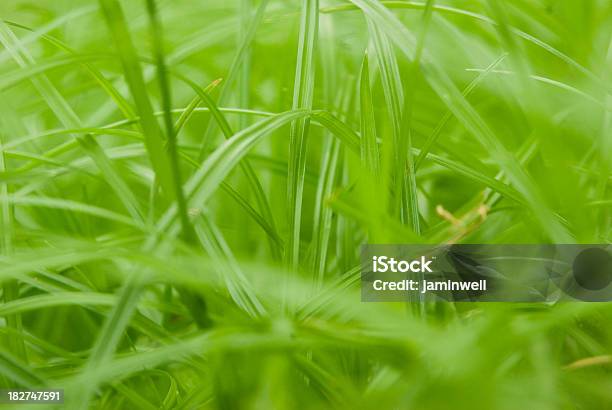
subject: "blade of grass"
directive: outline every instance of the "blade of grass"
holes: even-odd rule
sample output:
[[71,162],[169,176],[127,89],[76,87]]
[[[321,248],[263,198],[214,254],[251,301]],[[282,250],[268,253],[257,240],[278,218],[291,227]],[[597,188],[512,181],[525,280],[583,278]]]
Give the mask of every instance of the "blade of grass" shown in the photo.
[[[12,205],[8,200],[11,193],[11,189],[7,181],[0,184],[0,200],[1,204],[0,213],[0,250],[1,254],[7,256],[13,254],[14,225],[13,220],[14,217]],[[7,344],[10,350],[14,355],[27,363],[26,349],[23,340],[7,335]],[[19,299],[19,283],[15,281],[3,282],[3,298],[4,304],[10,303],[14,300]],[[23,327],[21,315],[17,314],[13,314],[6,317],[6,326],[11,329],[17,332],[23,332]],[[7,169],[6,164],[6,156],[3,145],[3,136],[0,134],[0,172],[4,173]],[[1,108],[0,112],[5,112]]]
[[203,245],[215,263],[222,279],[226,284],[228,291],[233,299],[241,309],[248,313],[252,318],[258,318],[267,316],[266,310],[255,294],[250,283],[241,270],[222,234],[210,219],[205,214],[198,220],[202,223],[197,225],[198,229],[198,236]]
[[346,148],[359,155],[361,143],[359,135],[345,123],[332,114],[327,111],[319,110],[313,110],[311,117],[313,121],[318,123],[339,139]]
[[376,133],[376,126],[370,87],[368,63],[368,56],[366,52],[362,63],[360,81],[360,103],[361,125],[361,160],[369,171],[376,177],[380,171],[380,159],[378,149]]
[[[242,108],[247,108],[250,104],[250,83],[251,61],[251,47],[246,47],[244,54],[245,54],[240,65],[238,77],[238,106]],[[251,0],[241,0],[239,3],[239,8],[238,12],[240,20],[238,33],[239,45],[248,43],[250,45],[252,41],[249,39],[250,33],[248,29],[250,17],[250,11],[253,6]],[[244,129],[247,125],[247,117],[239,117],[238,129]]]
[[157,7],[154,0],[147,0],[146,2],[150,25],[154,56],[161,95],[161,99],[166,136],[167,149],[170,165],[170,170],[176,203],[181,223],[183,236],[187,242],[192,242],[196,239],[194,229],[190,222],[187,212],[186,202],[184,194],[177,148],[176,136],[171,111],[172,107],[171,92],[166,66],[162,41],[162,29],[160,20],[158,16]]
[[109,59],[111,56],[95,54],[81,54],[79,55],[72,55],[55,57],[48,60],[38,61],[34,64],[30,65],[26,65],[10,72],[4,74],[0,82],[0,90],[4,91],[16,86],[21,82],[32,78],[41,74],[47,73],[55,69],[61,68],[70,67],[78,63],[84,63],[90,61],[95,61],[105,59]]
[[51,208],[81,213],[90,215],[127,225],[133,227],[143,229],[142,225],[130,218],[120,214],[110,211],[106,209],[75,201],[61,198],[55,198],[39,196],[18,196],[14,194],[1,201],[6,202],[10,204]]
[[[251,216],[258,225],[267,233],[271,240],[275,242],[279,249],[282,249],[283,245],[283,241],[278,234],[275,227],[270,226],[267,219],[255,210],[243,196],[237,191],[232,188],[228,183],[222,182],[220,186],[229,196],[235,200],[237,204],[245,210],[247,214]],[[184,160],[196,169],[198,168],[200,164],[189,156],[183,155]],[[283,170],[287,168],[284,166]]]
[[[285,255],[286,265],[295,270],[299,264],[300,235],[301,229],[302,209],[307,140],[310,118],[303,118],[292,122],[289,139],[289,159],[287,185],[289,222],[289,230]],[[318,33],[318,16],[319,0],[305,0],[302,6],[298,45],[296,71],[294,80],[293,101],[292,108],[295,110],[312,108],[315,80],[315,52]]]
[[2,266],[0,273],[0,281],[16,277],[43,269],[48,269],[61,268],[67,266],[79,265],[81,263],[99,261],[107,259],[111,260],[124,253],[116,248],[111,248],[100,243],[86,243],[85,245],[75,246],[64,245],[63,249],[34,249],[24,253],[7,258],[0,259]]
[[[419,154],[415,160],[415,173],[419,167],[423,160],[427,155],[445,127],[452,118],[453,115],[451,111],[447,109],[442,118],[438,123],[421,148]],[[478,85],[503,61],[507,54],[502,54],[474,79],[470,83],[462,92],[462,94],[466,99]]]
[[323,283],[325,274],[329,242],[331,234],[332,222],[332,212],[330,208],[325,205],[325,198],[330,195],[335,185],[340,151],[340,145],[337,139],[330,139],[325,147],[319,183],[317,191],[315,214],[314,218],[315,222],[313,228],[316,233],[315,240],[313,267],[316,276],[316,280],[319,286]]
[[409,77],[411,80],[411,86],[404,95],[404,109],[402,115],[402,140],[400,146],[401,164],[405,171],[402,175],[406,175],[403,187],[405,190],[404,197],[405,207],[407,207],[412,229],[415,233],[420,234],[421,230],[420,225],[420,215],[418,201],[417,183],[412,150],[412,128],[414,103],[414,96],[420,76],[419,66],[427,32],[431,18],[433,8],[434,4],[434,0],[427,0],[423,14],[422,21],[417,40],[415,54],[409,70]]
[[406,183],[406,174],[403,169],[406,163],[402,159],[406,157],[402,152],[402,117],[404,97],[404,92],[398,62],[394,51],[386,35],[382,33],[377,24],[368,17],[366,17],[368,32],[374,49],[381,80],[388,118],[391,123],[392,134],[390,142],[383,146],[383,185],[393,184],[394,188],[392,194],[393,202],[393,210],[404,224],[407,220],[406,205],[403,195],[407,188]]
[[[494,178],[488,176],[479,170],[457,161],[431,153],[428,153],[426,158],[437,164],[465,177],[490,188],[494,191],[502,195],[506,198],[516,202],[520,204],[527,205],[524,198],[513,188]],[[420,154],[420,150],[413,148],[413,152],[416,154]]]
[[[248,61],[250,53],[250,49],[254,40],[257,31],[263,19],[269,0],[262,0],[244,34],[237,52],[233,59],[221,88],[220,94],[218,100],[219,105],[224,104],[228,96],[232,86],[236,80],[245,71],[240,71],[244,65],[248,68]],[[212,138],[213,127],[214,123],[209,123],[203,136],[199,159],[202,160],[207,150]]]
[[221,188],[233,198],[256,222],[276,244],[276,246],[282,249],[283,241],[276,230],[276,228],[270,225],[265,217],[257,212],[239,192],[234,189],[227,183],[222,183]]
[[[531,80],[537,81],[568,92],[577,96],[579,96],[599,106],[604,110],[609,112],[612,111],[612,106],[605,106],[604,102],[601,101],[591,94],[577,88],[566,83],[546,77],[537,75],[528,75]],[[484,69],[472,68],[465,69],[469,72],[476,72],[480,74],[487,72],[494,74],[505,76],[510,76],[515,75],[515,71],[495,69],[491,70],[488,67]]]
[[[199,94],[197,92],[195,98],[193,98],[185,109],[181,111],[181,114],[177,120],[174,125],[175,130],[174,133],[178,136],[182,129],[192,116],[197,110],[202,100]],[[209,95],[210,92],[221,83],[222,79],[217,79],[209,84],[209,85],[202,90],[205,94]],[[181,76],[181,79],[187,77]],[[206,109],[208,112],[209,110],[207,107]],[[174,109],[172,113],[176,112]]]
[[117,0],[100,0],[100,5],[123,67],[125,78],[136,106],[145,139],[145,145],[149,154],[151,163],[163,191],[169,198],[174,199],[175,191],[170,162],[168,156],[164,150],[164,139],[158,123],[153,114],[153,110],[147,92],[136,51],[131,38],[123,12]]
[[[319,287],[323,284],[328,263],[329,246],[332,235],[333,211],[326,203],[326,198],[331,195],[337,182],[337,177],[341,160],[340,156],[343,146],[342,141],[352,141],[344,144],[352,147],[352,151],[359,152],[359,138],[348,126],[328,112],[312,115],[313,120],[316,118],[326,124],[326,128],[330,136],[335,138],[327,140],[328,148],[324,150],[324,156],[321,163],[321,169],[317,186],[315,201],[315,209],[313,217],[313,231],[315,232],[311,249],[315,284]],[[343,86],[340,93],[336,97],[339,116],[348,111],[354,94],[354,83],[351,78]],[[326,88],[332,84],[325,83]]]
[[[267,225],[275,232],[274,236],[278,237],[275,220],[268,200],[257,175],[248,160],[244,158],[239,165],[251,189],[255,196],[260,212],[267,222]],[[231,138],[234,134],[227,120],[214,101],[206,91],[184,76],[180,76],[181,79],[192,87],[197,94],[200,101],[206,105],[226,139]],[[277,240],[273,242],[271,237],[270,247],[275,258],[279,259],[282,251]]]
[[[308,115],[307,111],[301,110],[299,111],[291,111],[266,118],[239,132],[222,144],[210,155],[186,183],[185,188],[190,206],[201,207],[227,175],[240,161],[246,155],[248,151],[258,140],[293,120]],[[176,207],[171,206],[158,221],[157,226],[168,232],[174,232],[177,230],[173,227],[176,217]]]
[[72,305],[87,306],[91,305],[98,306],[111,306],[116,302],[116,298],[112,295],[100,293],[88,292],[55,292],[50,294],[44,294],[22,298],[0,306],[0,316],[6,316],[34,310],[42,309],[46,307]]

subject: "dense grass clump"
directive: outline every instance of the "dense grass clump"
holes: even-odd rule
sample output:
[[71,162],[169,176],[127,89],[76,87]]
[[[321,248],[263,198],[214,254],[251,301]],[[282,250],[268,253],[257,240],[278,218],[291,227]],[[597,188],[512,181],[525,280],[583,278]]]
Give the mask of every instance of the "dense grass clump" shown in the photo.
[[361,303],[359,288],[359,249],[365,243],[609,243],[612,236],[612,2],[605,0],[428,0],[424,2],[363,0],[235,1],[158,0],[13,0],[0,2],[0,281],[0,388],[65,388],[66,409],[326,408],[503,409],[603,409],[612,407],[612,305],[554,301],[544,304],[456,304],[417,300],[408,304]]

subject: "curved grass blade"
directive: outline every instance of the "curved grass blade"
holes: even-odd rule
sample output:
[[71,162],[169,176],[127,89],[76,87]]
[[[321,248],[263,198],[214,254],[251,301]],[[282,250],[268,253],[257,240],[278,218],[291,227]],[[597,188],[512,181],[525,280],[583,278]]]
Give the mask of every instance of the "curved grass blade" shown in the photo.
[[87,204],[60,198],[54,198],[38,196],[22,196],[10,195],[2,202],[7,202],[11,204],[51,208],[81,213],[90,215],[131,226],[136,228],[143,229],[142,225],[132,219],[120,214],[98,207]]
[[[308,111],[298,110],[284,113],[264,119],[239,132],[219,146],[204,162],[192,177],[187,181],[185,185],[189,206],[194,207],[201,207],[210,197],[223,180],[247,153],[250,148],[263,137],[294,120],[309,115]],[[176,209],[173,205],[164,214],[158,222],[157,226],[165,232],[172,234],[177,229],[171,228],[174,224],[176,217]]]
[[358,155],[360,154],[360,148],[361,144],[359,135],[352,129],[342,121],[327,111],[319,110],[313,110],[311,116],[312,120],[318,123],[325,128],[342,142],[344,146]]
[[0,308],[0,316],[6,316],[50,307],[71,305],[82,306],[112,306],[116,301],[116,296],[107,294],[81,291],[79,292],[56,292],[52,293],[27,297],[4,304]]
[[[478,170],[464,164],[429,152],[426,157],[433,162],[467,178],[484,185],[490,188],[494,191],[502,195],[506,198],[523,205],[526,205],[525,199],[516,190],[500,181],[499,180],[488,176]],[[416,149],[412,149],[415,154],[420,154],[420,150]]]
[[265,217],[257,212],[239,192],[234,189],[227,183],[222,183],[221,188],[227,193],[245,210],[276,244],[276,246],[282,249],[283,241],[276,230],[276,228],[270,225]]
[[[192,116],[198,109],[199,106],[202,101],[200,96],[197,92],[196,95],[184,110],[181,111],[181,114],[177,120],[174,125],[175,131],[174,131],[177,137],[182,129]],[[222,79],[217,79],[209,84],[209,85],[202,90],[204,93],[209,94],[217,85],[221,83]],[[181,80],[182,79],[187,77],[180,76]],[[206,109],[208,112],[209,110],[207,107]],[[177,111],[174,109],[173,113]]]
[[48,60],[35,62],[37,63],[33,65],[28,65],[7,73],[3,74],[2,78],[0,81],[0,90],[4,91],[19,84],[21,81],[29,80],[33,77],[43,74],[58,68],[74,66],[74,64],[113,58],[109,55],[91,54],[80,54],[78,55],[72,55],[56,57]]
[[250,283],[241,270],[222,234],[214,224],[205,214],[198,220],[202,223],[196,226],[199,239],[213,260],[232,298],[242,310],[246,312],[253,318],[265,317],[267,315],[266,310],[257,297]]
[[[606,106],[605,103],[588,93],[564,82],[552,79],[547,77],[536,75],[529,75],[529,79],[543,83],[583,98],[586,100],[599,106],[604,110],[611,112],[612,110],[612,106]],[[481,74],[488,72],[502,76],[510,76],[515,74],[515,72],[508,70],[492,69],[490,71],[488,67],[484,69],[469,68],[465,71],[474,72]]]
[[37,249],[7,258],[1,258],[0,263],[3,267],[0,271],[0,281],[19,277],[23,275],[38,271],[42,269],[52,269],[78,265],[81,263],[92,262],[104,260],[111,260],[123,254],[123,250],[109,247],[99,243],[89,244],[86,246],[69,246],[66,243],[62,249],[43,250]]
[[[247,159],[245,157],[240,163],[240,167],[245,176],[256,199],[260,212],[267,222],[267,226],[271,228],[274,232],[274,238],[279,236],[273,214],[271,210],[269,202],[257,175]],[[226,139],[231,138],[234,133],[231,129],[229,123],[214,101],[206,91],[184,76],[180,76],[181,79],[192,87],[197,94],[201,102],[206,105]],[[282,251],[277,240],[270,244],[272,252],[275,258],[279,259]]]
[[[117,136],[142,141],[144,137],[143,137],[141,132],[121,129],[88,127],[79,127],[77,128],[70,128],[54,130],[48,130],[25,137],[15,139],[5,145],[5,149],[13,149],[27,143],[51,137],[55,137],[81,133],[85,134]],[[50,151],[61,153],[63,152],[64,147],[60,148],[57,146]],[[71,147],[78,145],[75,141],[70,141]],[[46,158],[54,155],[45,155]]]
[[[69,171],[82,174],[94,179],[103,180],[102,178],[81,168],[62,162],[49,159],[43,156],[21,151],[5,151],[6,158],[30,161],[31,165],[30,169],[35,170],[46,165],[54,168],[55,170],[49,173],[56,174],[58,170],[63,170],[69,173]],[[22,176],[27,179],[31,174],[26,170],[18,169],[13,174],[17,176]],[[7,171],[0,173],[0,175],[10,175],[11,173]],[[0,181],[2,181],[4,177],[0,176]],[[19,193],[24,193],[20,189]]]

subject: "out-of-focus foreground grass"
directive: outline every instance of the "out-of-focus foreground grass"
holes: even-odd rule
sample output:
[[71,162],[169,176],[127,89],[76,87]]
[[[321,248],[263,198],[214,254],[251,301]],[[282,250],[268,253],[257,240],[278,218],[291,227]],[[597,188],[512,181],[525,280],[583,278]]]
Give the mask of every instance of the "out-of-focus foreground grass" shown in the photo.
[[604,409],[612,407],[612,306],[605,304],[369,304],[360,302],[358,258],[362,243],[608,243],[612,235],[612,42],[612,3],[608,0],[480,0],[410,1],[124,0],[12,0],[0,2],[0,276],[3,301],[0,307],[0,384],[5,387],[65,389],[67,409],[166,408],[171,409],[222,408]]

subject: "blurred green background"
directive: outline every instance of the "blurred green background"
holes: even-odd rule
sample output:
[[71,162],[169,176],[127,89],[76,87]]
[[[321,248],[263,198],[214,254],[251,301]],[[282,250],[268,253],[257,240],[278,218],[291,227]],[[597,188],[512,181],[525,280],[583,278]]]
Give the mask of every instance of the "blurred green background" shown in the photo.
[[359,246],[366,243],[609,243],[612,235],[612,4],[605,0],[288,1],[12,0],[0,3],[0,275],[3,302],[0,306],[0,386],[10,388],[64,388],[67,409],[341,408],[488,409],[604,409],[612,407],[612,307],[605,303],[457,304],[418,300],[405,304],[360,302]]

